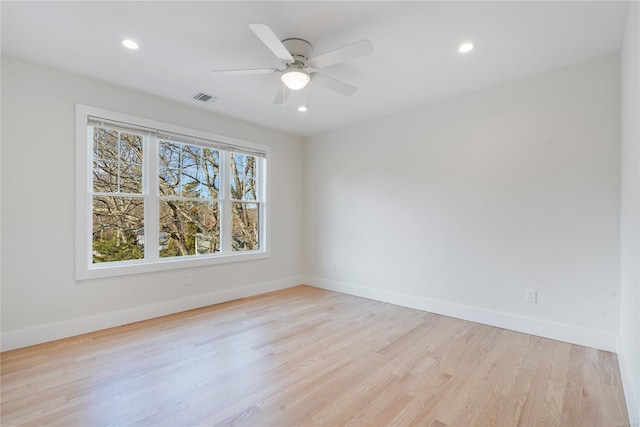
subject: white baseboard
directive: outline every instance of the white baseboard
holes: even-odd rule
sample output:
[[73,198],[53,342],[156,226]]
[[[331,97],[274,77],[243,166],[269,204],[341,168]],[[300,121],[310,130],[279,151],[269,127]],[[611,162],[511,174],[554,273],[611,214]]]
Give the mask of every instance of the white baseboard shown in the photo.
[[346,283],[310,276],[296,276],[287,278],[217,291],[128,309],[17,330],[3,333],[1,337],[1,350],[5,351],[144,320],[219,303],[291,287],[304,283],[312,286],[434,313],[572,343],[614,352],[618,351],[616,337],[603,331],[582,328],[571,325],[541,320],[444,301]]
[[305,283],[312,286],[356,296],[416,309],[520,332],[594,348],[613,352],[617,350],[615,335],[599,330],[583,328],[567,324],[520,316],[511,313],[492,311],[481,308],[386,290],[330,280],[307,275]]
[[96,315],[2,333],[1,340],[1,350],[6,351],[109,328],[193,309],[296,286],[302,283],[304,278],[300,276],[296,276],[277,280],[195,295],[189,297],[136,307],[119,311],[103,313]]
[[635,390],[629,368],[629,361],[620,337],[618,339],[618,346],[617,353],[624,393],[626,402],[630,425],[633,426],[640,426],[640,399],[639,390]]

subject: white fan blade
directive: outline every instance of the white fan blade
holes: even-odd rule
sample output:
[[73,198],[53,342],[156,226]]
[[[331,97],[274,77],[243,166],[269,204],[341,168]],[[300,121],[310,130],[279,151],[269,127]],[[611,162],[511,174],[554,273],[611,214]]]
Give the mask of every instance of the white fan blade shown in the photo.
[[282,71],[274,68],[264,68],[262,69],[247,69],[225,70],[214,70],[211,72],[221,75],[228,75],[235,76],[248,75],[265,74],[269,74]]
[[279,90],[274,98],[273,103],[275,105],[285,104],[288,97],[291,92],[291,90],[286,87],[287,86],[281,85],[284,87]]
[[353,86],[319,73],[310,73],[311,81],[341,94],[347,96],[353,95],[357,90],[357,88]]
[[364,39],[318,56],[311,59],[311,66],[314,68],[321,68],[341,62],[350,59],[372,53],[374,50],[373,44],[368,40]]
[[286,63],[293,63],[294,59],[293,58],[286,48],[274,33],[270,27],[264,24],[253,23],[249,25],[250,28],[272,52],[282,61]]

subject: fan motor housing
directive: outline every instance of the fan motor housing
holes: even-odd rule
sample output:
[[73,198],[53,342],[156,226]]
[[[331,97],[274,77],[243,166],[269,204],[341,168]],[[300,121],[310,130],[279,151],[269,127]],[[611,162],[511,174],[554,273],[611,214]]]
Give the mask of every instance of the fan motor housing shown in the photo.
[[282,43],[290,53],[296,63],[301,63],[303,67],[307,68],[313,50],[313,46],[307,41],[302,39],[296,38],[290,38],[282,40]]

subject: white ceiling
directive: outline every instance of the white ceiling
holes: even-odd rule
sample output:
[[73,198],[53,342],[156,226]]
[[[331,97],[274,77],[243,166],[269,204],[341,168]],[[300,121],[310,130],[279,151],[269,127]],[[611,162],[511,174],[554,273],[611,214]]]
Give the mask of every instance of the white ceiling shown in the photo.
[[[87,2],[15,2],[2,0],[1,5],[2,53],[8,55],[93,77],[301,136],[309,136],[367,120],[619,51],[621,47],[628,5],[628,1],[510,2],[359,1],[353,2],[308,1],[290,2],[199,1]],[[278,75],[223,76],[210,73],[215,69],[257,68],[280,67],[279,61],[247,26],[251,23],[266,23],[282,39],[293,37],[307,39],[314,47],[314,54],[320,54],[361,39],[369,39],[375,47],[375,53],[322,69],[323,73],[358,87],[357,94],[346,97],[312,84],[308,88],[289,96],[284,115],[282,106],[271,104],[281,85]],[[475,49],[465,56],[457,52],[458,45],[466,40],[474,41]],[[206,104],[191,99],[198,91],[214,95],[217,99]],[[141,45],[138,51],[127,50],[120,43],[123,38],[133,38]],[[307,98],[309,105],[308,113],[299,113],[296,108]]]

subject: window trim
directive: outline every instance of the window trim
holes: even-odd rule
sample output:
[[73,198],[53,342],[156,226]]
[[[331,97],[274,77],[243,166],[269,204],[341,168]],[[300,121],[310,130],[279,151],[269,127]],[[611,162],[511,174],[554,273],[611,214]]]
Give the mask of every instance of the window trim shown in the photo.
[[[239,139],[153,120],[80,104],[76,104],[75,125],[75,274],[76,280],[83,280],[195,267],[268,258],[270,257],[270,175],[269,171],[270,147],[260,144]],[[92,150],[87,142],[89,116],[99,117],[113,121],[133,124],[137,126],[155,129],[205,140],[218,142],[222,145],[228,145],[228,152],[232,152],[234,148],[247,150],[246,154],[253,152],[265,152],[265,161],[262,168],[262,198],[259,225],[260,229],[261,249],[256,251],[223,253],[193,256],[121,261],[102,264],[93,264],[91,254],[91,228],[92,208],[89,185],[92,172],[90,165],[92,161]],[[152,219],[152,223],[145,226],[151,226],[158,219]],[[145,160],[151,160],[145,152]],[[230,199],[226,206],[232,204]]]

